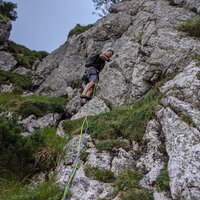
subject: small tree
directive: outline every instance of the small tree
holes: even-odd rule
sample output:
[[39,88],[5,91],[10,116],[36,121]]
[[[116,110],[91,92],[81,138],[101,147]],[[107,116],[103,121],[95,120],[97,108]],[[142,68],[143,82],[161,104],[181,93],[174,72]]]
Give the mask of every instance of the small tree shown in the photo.
[[5,2],[2,0],[0,0],[0,14],[2,14],[2,15],[7,17],[8,18],[12,21],[15,21],[17,18],[17,13],[15,9],[17,8],[17,4],[10,2]]
[[122,0],[92,0],[95,4],[95,8],[96,10],[100,10],[102,13],[103,14],[97,13],[99,16],[107,15],[109,13],[108,10],[111,4],[114,3],[114,4],[122,2]]

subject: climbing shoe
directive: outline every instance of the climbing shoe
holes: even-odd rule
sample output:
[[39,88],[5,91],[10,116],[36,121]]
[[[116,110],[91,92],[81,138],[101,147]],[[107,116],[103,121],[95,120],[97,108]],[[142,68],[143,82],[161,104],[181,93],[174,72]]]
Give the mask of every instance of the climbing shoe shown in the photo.
[[86,95],[81,94],[80,98],[88,100],[88,101],[92,99],[92,97],[89,97]]

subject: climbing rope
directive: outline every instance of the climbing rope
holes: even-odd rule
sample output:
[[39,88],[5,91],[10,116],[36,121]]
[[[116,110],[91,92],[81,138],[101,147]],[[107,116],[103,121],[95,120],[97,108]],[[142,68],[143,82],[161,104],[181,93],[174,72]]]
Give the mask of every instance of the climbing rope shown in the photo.
[[[81,131],[79,139],[79,141],[77,149],[77,155],[75,160],[74,161],[72,169],[67,183],[65,189],[62,200],[67,200],[67,196],[70,189],[71,184],[74,176],[76,172],[78,166],[78,162],[79,160],[80,154],[84,146],[85,141],[86,141],[88,126],[88,119],[89,107],[88,102],[87,100],[86,109],[86,115],[84,119],[81,127]],[[93,97],[96,91],[96,85],[98,84],[95,84],[92,95]],[[86,126],[84,134],[83,133],[84,126]]]
[[[74,176],[76,172],[78,166],[78,162],[80,155],[81,152],[84,146],[84,143],[86,139],[88,127],[88,103],[87,101],[86,108],[86,115],[84,119],[81,127],[81,131],[79,139],[79,141],[77,149],[77,155],[75,160],[74,161],[72,169],[66,186],[65,189],[62,200],[67,200],[67,196],[72,182]],[[86,126],[84,134],[83,133],[84,126]]]

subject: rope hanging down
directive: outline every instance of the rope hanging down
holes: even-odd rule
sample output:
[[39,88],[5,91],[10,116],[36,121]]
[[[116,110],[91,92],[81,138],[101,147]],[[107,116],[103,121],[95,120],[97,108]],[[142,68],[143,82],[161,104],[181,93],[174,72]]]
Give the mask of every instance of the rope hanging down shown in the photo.
[[[84,146],[84,143],[87,135],[88,125],[88,102],[86,105],[86,115],[83,122],[81,127],[81,131],[79,139],[79,141],[77,149],[77,155],[75,160],[74,161],[72,169],[66,186],[65,189],[62,200],[67,200],[67,196],[72,182],[74,176],[76,172],[78,166],[78,162],[79,160],[80,154]],[[84,126],[86,126],[84,134],[83,133]]]

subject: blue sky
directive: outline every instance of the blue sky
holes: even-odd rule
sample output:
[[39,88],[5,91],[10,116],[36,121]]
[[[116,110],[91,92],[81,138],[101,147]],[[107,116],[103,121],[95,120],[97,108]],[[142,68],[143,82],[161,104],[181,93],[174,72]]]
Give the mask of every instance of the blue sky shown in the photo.
[[13,27],[11,33],[10,39],[17,43],[24,45],[29,48],[33,50],[43,50],[51,52],[57,48],[61,45],[67,40],[67,36],[70,30],[78,23],[82,25],[86,25],[95,22],[98,18],[98,16],[91,13],[95,10],[92,0],[6,0],[17,4],[18,8],[17,9],[18,17],[16,21],[12,23]]

